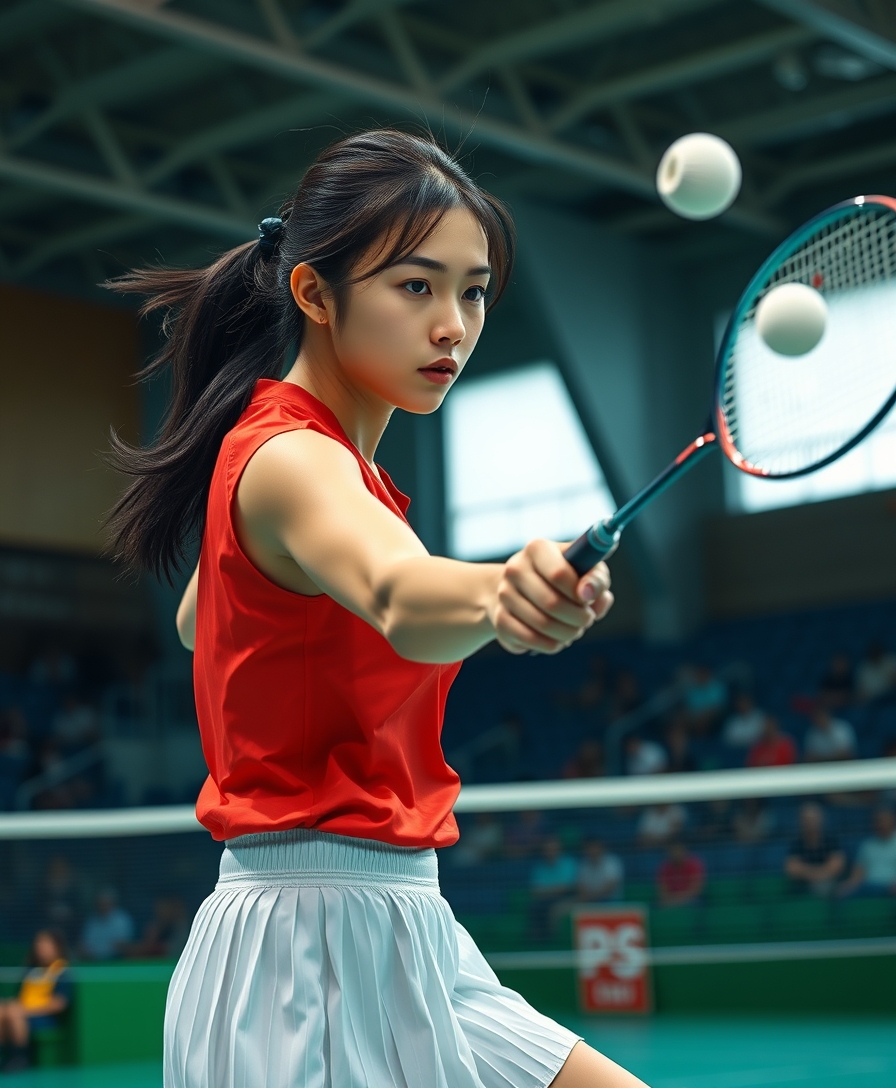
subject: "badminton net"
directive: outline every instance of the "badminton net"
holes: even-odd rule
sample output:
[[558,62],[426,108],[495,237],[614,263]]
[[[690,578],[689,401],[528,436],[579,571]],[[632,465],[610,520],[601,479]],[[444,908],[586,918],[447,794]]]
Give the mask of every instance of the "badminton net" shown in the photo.
[[[890,889],[856,877],[856,863],[875,870],[864,875],[878,880],[889,811],[896,809],[896,759],[879,759],[777,768],[463,787],[455,809],[461,833],[456,845],[438,850],[441,892],[494,967],[576,965],[576,919],[582,911],[632,906],[643,913],[647,956],[655,962],[702,962],[714,956],[736,960],[791,955],[845,955],[896,951],[896,898]],[[0,814],[0,955],[6,973],[21,964],[35,930],[48,925],[62,930],[76,949],[98,896],[109,891],[134,922],[130,959],[175,959],[197,906],[214,888],[221,848],[196,821],[191,805],[118,810]],[[788,859],[815,854],[842,855],[825,879],[801,880]],[[801,826],[820,822],[820,837],[801,845]]]

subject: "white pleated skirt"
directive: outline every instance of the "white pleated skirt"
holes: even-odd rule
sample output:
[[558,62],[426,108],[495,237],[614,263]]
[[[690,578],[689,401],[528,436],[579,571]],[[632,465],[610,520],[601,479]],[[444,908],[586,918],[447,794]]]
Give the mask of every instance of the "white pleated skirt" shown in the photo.
[[580,1036],[538,1012],[513,990],[502,985],[439,891],[436,850],[403,847],[307,829],[242,836],[225,843],[216,890],[201,905],[169,986],[164,1029],[164,1088],[543,1088],[551,1083]]

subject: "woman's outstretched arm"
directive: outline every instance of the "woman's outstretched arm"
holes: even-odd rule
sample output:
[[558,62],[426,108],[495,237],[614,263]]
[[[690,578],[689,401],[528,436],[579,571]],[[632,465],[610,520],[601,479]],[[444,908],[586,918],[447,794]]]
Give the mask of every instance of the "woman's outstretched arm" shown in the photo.
[[367,490],[354,455],[339,443],[310,429],[281,433],[261,447],[250,460],[238,485],[235,518],[237,532],[248,552],[265,573],[283,572],[283,560],[291,560],[318,590],[328,594],[380,631],[402,657],[423,662],[449,662],[465,658],[495,637],[510,652],[556,653],[576,639],[612,606],[608,570],[603,563],[581,578],[565,561],[559,544],[543,540],[533,541],[504,564],[472,563],[430,556],[413,531]]

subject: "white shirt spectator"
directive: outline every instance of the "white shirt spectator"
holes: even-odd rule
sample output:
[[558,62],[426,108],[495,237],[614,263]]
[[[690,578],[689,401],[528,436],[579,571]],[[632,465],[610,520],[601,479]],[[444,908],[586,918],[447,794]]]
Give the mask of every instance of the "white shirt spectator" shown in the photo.
[[856,739],[852,726],[842,719],[830,718],[826,727],[815,724],[807,731],[804,743],[804,752],[807,760],[831,760],[841,758],[850,758],[854,755]]
[[499,851],[503,844],[503,827],[491,813],[479,812],[474,825],[463,831],[456,846],[449,852],[453,865],[472,865],[488,859]]
[[616,895],[620,890],[623,878],[623,866],[621,861],[616,855],[604,852],[597,862],[587,858],[580,860],[578,872],[578,886],[581,896],[586,899],[605,899]]
[[766,715],[763,711],[755,706],[743,713],[735,714],[728,718],[723,729],[723,742],[732,747],[748,748],[757,742],[761,736]]
[[687,819],[686,812],[683,806],[677,803],[664,804],[651,806],[645,809],[638,823],[637,834],[640,839],[651,842],[660,843],[665,842],[679,834],[684,827]]
[[865,876],[864,883],[875,887],[892,888],[896,885],[896,831],[887,839],[882,839],[876,836],[865,840],[861,843],[856,860],[858,865],[864,870]]
[[627,757],[627,770],[629,774],[638,775],[661,773],[667,768],[668,758],[664,748],[659,744],[651,740],[639,739],[637,746],[631,745],[628,750]]
[[105,914],[95,913],[88,918],[85,924],[81,939],[84,952],[89,958],[102,961],[112,959],[120,955],[120,945],[130,943],[134,938],[134,923],[129,913],[120,907],[114,907]]
[[856,689],[859,699],[864,702],[869,701],[896,689],[896,655],[881,651],[859,663],[856,673]]

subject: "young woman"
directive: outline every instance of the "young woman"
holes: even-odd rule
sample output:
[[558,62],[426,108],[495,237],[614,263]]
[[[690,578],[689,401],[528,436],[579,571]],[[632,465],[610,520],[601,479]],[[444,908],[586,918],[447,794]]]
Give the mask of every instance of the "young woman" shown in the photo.
[[30,969],[23,980],[17,998],[0,1001],[0,1047],[6,1048],[7,1054],[2,1069],[3,1073],[13,1073],[27,1068],[29,1064],[29,1044],[33,1030],[57,1026],[59,1016],[71,1003],[72,987],[69,975],[65,940],[60,932],[45,929],[37,932],[33,939],[29,956]]
[[115,442],[119,465],[135,477],[111,517],[119,553],[153,571],[170,573],[191,533],[201,530],[201,556],[176,617],[181,639],[192,650],[198,718],[209,775],[197,802],[198,819],[225,845],[217,889],[201,906],[170,986],[165,1026],[165,1088],[537,1088],[630,1088],[641,1083],[500,983],[439,892],[436,849],[459,838],[452,811],[460,780],[444,760],[439,741],[445,697],[461,661],[494,638],[511,653],[556,653],[581,636],[613,604],[605,564],[579,578],[563,558],[560,544],[537,539],[503,564],[467,563],[429,555],[404,518],[408,503],[373,458],[394,407],[421,414],[435,411],[463,368],[482,330],[488,294],[493,306],[510,276],[514,234],[510,215],[431,140],[389,129],[344,137],[321,153],[277,218],[262,222],[259,237],[198,271],[144,270],[124,276],[115,286],[151,296],[143,311],[166,310],[167,347],[149,372],[169,364],[174,385],[170,413],[155,445],[139,451]]

